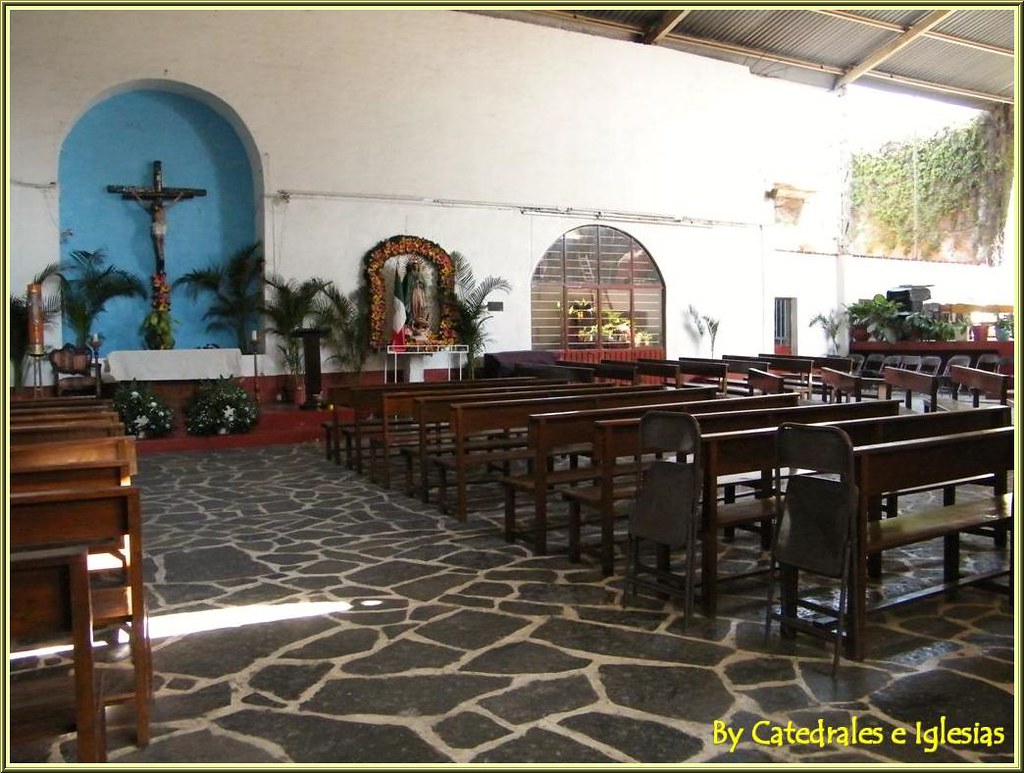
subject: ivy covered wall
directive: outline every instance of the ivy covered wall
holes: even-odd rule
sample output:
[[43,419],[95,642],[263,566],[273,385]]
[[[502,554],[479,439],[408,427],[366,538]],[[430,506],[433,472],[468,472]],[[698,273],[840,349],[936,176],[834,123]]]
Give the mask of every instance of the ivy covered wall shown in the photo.
[[877,152],[852,155],[850,174],[850,251],[854,254],[906,257],[918,259],[994,265],[1000,261],[1013,171],[1013,117],[1011,106],[1004,105],[982,115],[965,126],[947,128],[930,137],[886,144]]

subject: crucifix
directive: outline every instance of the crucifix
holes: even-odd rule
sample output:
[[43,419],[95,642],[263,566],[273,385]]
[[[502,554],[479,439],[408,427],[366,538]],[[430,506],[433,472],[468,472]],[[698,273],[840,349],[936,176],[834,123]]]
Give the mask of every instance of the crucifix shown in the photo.
[[107,191],[111,193],[120,193],[123,199],[135,200],[148,212],[151,218],[150,232],[156,259],[156,273],[162,276],[165,272],[164,241],[167,227],[166,210],[181,200],[185,200],[206,195],[207,190],[196,188],[171,188],[163,186],[162,167],[161,160],[153,161],[153,188],[135,186],[107,185]]

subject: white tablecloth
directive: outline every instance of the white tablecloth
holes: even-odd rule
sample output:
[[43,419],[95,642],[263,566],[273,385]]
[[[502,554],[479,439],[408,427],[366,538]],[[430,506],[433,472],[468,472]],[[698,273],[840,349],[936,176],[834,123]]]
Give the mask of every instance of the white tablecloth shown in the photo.
[[134,379],[142,381],[199,380],[242,375],[241,351],[236,348],[226,349],[123,350],[109,352],[104,372],[117,381],[128,381]]

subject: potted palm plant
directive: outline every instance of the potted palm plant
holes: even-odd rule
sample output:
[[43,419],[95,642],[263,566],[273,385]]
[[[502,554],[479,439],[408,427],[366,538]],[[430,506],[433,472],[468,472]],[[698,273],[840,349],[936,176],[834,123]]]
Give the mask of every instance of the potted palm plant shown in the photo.
[[830,355],[834,355],[838,354],[840,349],[839,336],[841,330],[844,322],[845,316],[841,310],[834,309],[827,314],[821,313],[814,316],[809,323],[809,327],[820,326],[822,329],[828,342],[828,351]]
[[173,287],[183,286],[193,300],[201,293],[210,296],[210,304],[203,315],[208,332],[227,331],[232,334],[239,349],[245,352],[250,332],[256,325],[262,303],[264,258],[260,252],[260,243],[258,242],[238,251],[221,264],[190,271],[175,280]]
[[700,313],[693,305],[689,305],[688,312],[689,319],[701,342],[706,333],[710,339],[710,357],[714,358],[715,343],[720,324],[719,320],[708,315]]
[[492,318],[487,309],[487,299],[491,293],[499,290],[507,292],[511,292],[511,285],[506,279],[489,275],[477,283],[470,263],[461,253],[452,252],[451,256],[455,279],[455,291],[453,301],[455,312],[454,329],[458,340],[467,346],[467,370],[469,378],[474,378],[477,365],[476,360],[483,354],[486,343],[489,339],[484,330],[486,322]]
[[295,333],[305,327],[308,321],[312,320],[319,297],[329,282],[323,279],[315,277],[302,281],[284,278],[278,274],[272,274],[263,280],[271,290],[269,297],[264,300],[262,308],[268,331],[278,337],[278,350],[281,354],[284,367],[290,377],[286,384],[286,389],[292,400],[298,404],[305,403],[305,389],[303,381],[304,369],[302,341]]
[[370,307],[368,287],[365,283],[347,295],[343,294],[333,283],[329,283],[318,298],[313,309],[314,325],[327,331],[323,344],[331,353],[327,361],[335,361],[346,373],[351,373],[356,381],[368,355],[370,329],[369,325]]
[[141,278],[123,269],[105,265],[106,255],[102,249],[91,252],[79,250],[70,252],[71,266],[61,269],[61,305],[64,318],[74,335],[76,346],[85,346],[96,319],[110,300],[121,297],[146,297],[146,288]]

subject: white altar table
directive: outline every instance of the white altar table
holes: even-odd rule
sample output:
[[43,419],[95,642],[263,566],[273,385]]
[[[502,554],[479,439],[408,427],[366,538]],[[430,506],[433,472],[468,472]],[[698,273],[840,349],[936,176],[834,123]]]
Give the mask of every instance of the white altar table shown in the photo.
[[208,349],[135,350],[111,351],[106,359],[104,374],[117,381],[176,381],[214,379],[221,377],[238,377],[242,375],[242,352],[236,348]]

